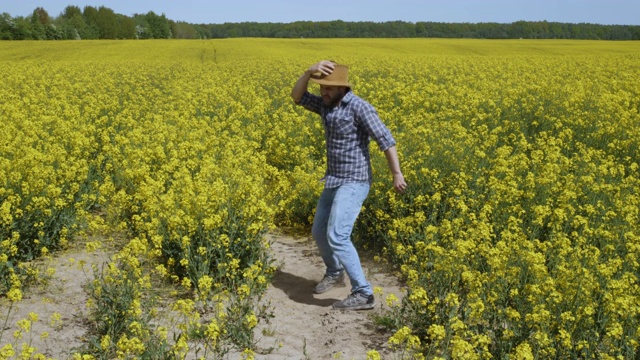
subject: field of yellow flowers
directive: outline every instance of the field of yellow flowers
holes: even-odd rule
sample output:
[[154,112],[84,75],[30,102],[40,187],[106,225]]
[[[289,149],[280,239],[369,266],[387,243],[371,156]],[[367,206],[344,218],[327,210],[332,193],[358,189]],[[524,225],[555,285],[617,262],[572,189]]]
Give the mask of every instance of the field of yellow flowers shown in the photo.
[[[348,64],[355,93],[372,103],[394,135],[409,190],[403,195],[393,193],[383,154],[373,150],[375,181],[355,230],[354,241],[399,269],[408,286],[401,304],[389,301],[388,311],[378,321],[391,329],[390,345],[406,350],[407,358],[496,359],[572,358],[591,359],[629,359],[640,353],[640,194],[640,47],[631,42],[438,40],[434,39],[308,40],[229,39],[197,41],[1,42],[0,49],[0,292],[5,309],[21,300],[24,287],[42,275],[33,262],[99,230],[123,232],[127,240],[110,263],[94,270],[96,280],[89,285],[92,335],[77,359],[180,358],[197,348],[202,358],[217,358],[237,348],[249,359],[255,356],[253,329],[267,315],[259,303],[275,269],[264,234],[275,226],[308,227],[325,168],[321,121],[293,105],[288,95],[297,77],[312,63],[325,58]],[[160,284],[173,286],[172,309],[183,315],[175,330],[154,324],[155,303],[168,301],[151,289]],[[46,357],[19,341],[21,334],[0,332],[0,359]]]

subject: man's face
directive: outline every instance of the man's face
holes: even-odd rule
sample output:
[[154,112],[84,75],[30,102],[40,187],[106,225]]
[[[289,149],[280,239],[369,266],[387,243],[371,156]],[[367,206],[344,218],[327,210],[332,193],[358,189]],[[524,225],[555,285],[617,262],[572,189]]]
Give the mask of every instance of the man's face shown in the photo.
[[329,106],[335,106],[342,98],[346,92],[346,87],[342,86],[334,86],[320,85],[320,91],[323,101],[324,105]]

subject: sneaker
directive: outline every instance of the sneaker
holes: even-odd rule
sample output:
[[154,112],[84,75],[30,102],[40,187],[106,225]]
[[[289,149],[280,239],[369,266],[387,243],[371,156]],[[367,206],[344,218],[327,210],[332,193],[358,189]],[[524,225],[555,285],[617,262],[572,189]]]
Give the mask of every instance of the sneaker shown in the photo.
[[335,302],[333,305],[333,309],[346,310],[363,310],[372,309],[375,307],[375,303],[374,294],[366,295],[359,292],[355,292],[350,294],[347,298],[341,301]]
[[317,285],[314,290],[316,294],[321,294],[331,289],[336,286],[345,286],[344,279],[344,272],[337,276],[333,276],[325,275],[323,279]]

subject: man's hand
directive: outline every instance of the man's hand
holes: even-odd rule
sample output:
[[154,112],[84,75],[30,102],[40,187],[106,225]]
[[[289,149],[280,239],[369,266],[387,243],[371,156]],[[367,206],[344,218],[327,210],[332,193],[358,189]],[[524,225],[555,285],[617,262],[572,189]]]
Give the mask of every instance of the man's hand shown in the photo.
[[383,152],[387,159],[389,168],[393,176],[393,186],[395,190],[399,193],[403,193],[407,186],[403,175],[400,169],[400,167],[396,147],[392,146]]
[[395,190],[399,193],[404,193],[405,189],[406,189],[407,185],[402,174],[402,173],[398,174],[394,174],[393,177],[393,186]]
[[324,75],[330,75],[333,71],[335,67],[335,63],[331,61],[323,60],[313,65],[309,68],[309,71],[313,74],[319,72]]

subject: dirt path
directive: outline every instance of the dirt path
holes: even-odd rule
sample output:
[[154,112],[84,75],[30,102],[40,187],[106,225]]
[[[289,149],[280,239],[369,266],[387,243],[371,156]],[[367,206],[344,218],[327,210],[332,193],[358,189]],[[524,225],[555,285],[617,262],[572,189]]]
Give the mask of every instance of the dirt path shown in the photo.
[[[387,334],[383,334],[376,326],[372,319],[372,315],[381,311],[384,298],[377,297],[377,305],[374,310],[354,312],[332,310],[331,305],[349,294],[349,286],[333,289],[322,295],[312,294],[316,283],[322,278],[324,267],[312,240],[282,235],[268,235],[273,239],[272,250],[278,266],[276,275],[264,298],[271,305],[274,317],[269,323],[259,325],[256,335],[259,348],[274,350],[256,355],[256,359],[274,360],[287,359],[366,359],[367,350],[377,349],[385,359],[394,358],[386,346]],[[23,300],[8,313],[6,298],[0,303],[0,326],[6,322],[0,348],[8,343],[16,344],[13,334],[18,328],[16,322],[34,313],[38,315],[38,321],[33,324],[32,331],[24,334],[17,344],[30,343],[40,353],[54,359],[70,359],[74,349],[82,345],[87,333],[86,306],[87,296],[83,287],[93,278],[92,265],[101,265],[109,260],[108,255],[102,252],[88,253],[79,247],[53,258],[49,267],[55,268],[56,272],[45,286],[37,286],[25,292]],[[363,266],[372,285],[383,289],[385,294],[393,293],[400,299],[402,292],[397,280],[363,259]],[[48,333],[48,338],[41,338],[42,333]]]
[[[264,346],[269,344],[274,337],[282,343],[281,348],[268,355],[260,355],[259,359],[366,359],[367,350],[377,349],[385,359],[390,358],[390,354],[385,345],[388,336],[380,332],[372,320],[372,314],[379,313],[384,299],[378,297],[376,309],[367,311],[337,311],[330,308],[333,303],[349,295],[349,285],[347,279],[347,287],[336,288],[320,295],[313,294],[313,289],[324,273],[324,265],[312,240],[304,238],[297,239],[289,236],[273,235],[273,253],[278,262],[279,268],[271,287],[267,291],[265,298],[271,300],[275,317],[268,328],[272,329],[274,333],[272,337],[266,337],[260,342]],[[400,299],[402,292],[397,279],[379,270],[364,258],[363,266],[372,285],[383,289],[385,294],[393,293]]]

